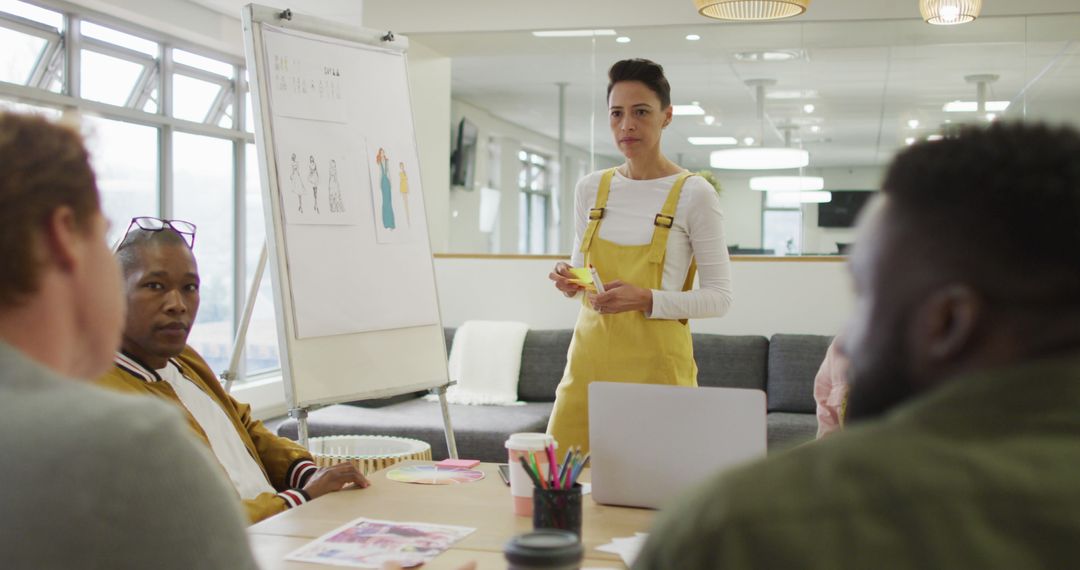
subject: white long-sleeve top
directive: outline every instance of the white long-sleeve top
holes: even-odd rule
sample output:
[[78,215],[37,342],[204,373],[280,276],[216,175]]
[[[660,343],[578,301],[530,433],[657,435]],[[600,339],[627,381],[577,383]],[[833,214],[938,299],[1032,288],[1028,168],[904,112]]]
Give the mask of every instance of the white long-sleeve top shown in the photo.
[[[732,302],[730,260],[723,232],[723,217],[715,189],[703,178],[695,176],[686,181],[680,195],[666,249],[661,290],[653,290],[653,308],[649,318],[660,319],[706,318],[724,316]],[[643,245],[652,242],[655,215],[659,213],[678,175],[650,180],[633,180],[616,172],[612,180],[604,217],[600,225],[598,237],[620,245]],[[587,175],[578,182],[575,192],[575,243],[570,263],[577,268],[584,264],[584,254],[580,251],[581,241],[587,227],[589,210],[594,207],[603,170]],[[699,275],[699,288],[684,292],[682,290],[692,257],[696,259]]]

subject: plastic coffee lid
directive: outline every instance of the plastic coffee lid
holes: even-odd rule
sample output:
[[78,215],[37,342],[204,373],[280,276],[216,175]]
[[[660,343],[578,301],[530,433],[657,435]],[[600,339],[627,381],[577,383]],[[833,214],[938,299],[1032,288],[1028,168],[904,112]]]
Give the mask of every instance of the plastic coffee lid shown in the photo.
[[584,549],[576,534],[568,531],[551,529],[542,529],[525,534],[514,536],[504,547],[504,555],[508,562],[517,565],[525,565],[540,568],[548,566],[557,567],[579,562],[583,559]]
[[550,444],[558,445],[552,435],[544,433],[515,433],[510,435],[505,444],[506,449],[519,450],[541,450],[545,448]]

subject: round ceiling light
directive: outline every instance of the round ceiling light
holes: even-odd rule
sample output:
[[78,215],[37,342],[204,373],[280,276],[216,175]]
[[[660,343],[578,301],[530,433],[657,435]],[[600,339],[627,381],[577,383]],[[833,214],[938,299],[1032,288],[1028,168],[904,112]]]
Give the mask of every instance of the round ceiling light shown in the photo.
[[824,181],[822,177],[806,176],[767,176],[765,177],[754,177],[749,180],[750,188],[755,191],[788,192],[821,191],[824,187]]
[[772,50],[736,52],[732,55],[737,61],[748,62],[776,62],[789,61],[804,57],[802,50],[789,49],[791,50]]
[[762,170],[800,168],[809,165],[809,154],[806,150],[790,148],[749,147],[747,148],[724,149],[712,152],[710,156],[710,164],[712,168],[741,170]]
[[982,0],[919,0],[919,6],[921,15],[926,22],[935,25],[953,25],[966,23],[975,20],[979,15],[982,5]]
[[825,192],[815,191],[813,192],[769,192],[770,199],[790,203],[811,204],[822,204],[833,201],[833,192]]
[[720,20],[754,21],[773,20],[787,18],[803,14],[810,4],[810,0],[694,0],[695,5],[701,15]]

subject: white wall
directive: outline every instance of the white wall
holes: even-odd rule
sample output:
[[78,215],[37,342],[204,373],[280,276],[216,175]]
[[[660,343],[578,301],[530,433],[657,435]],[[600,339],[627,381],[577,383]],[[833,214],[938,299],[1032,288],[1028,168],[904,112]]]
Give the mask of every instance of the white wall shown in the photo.
[[[725,230],[726,240],[729,245],[738,245],[744,248],[761,248],[762,193],[749,189],[749,179],[754,176],[765,175],[791,175],[791,172],[738,172],[713,170],[723,189],[720,200],[725,217]],[[803,221],[803,252],[825,254],[837,252],[836,242],[850,243],[854,241],[854,230],[850,228],[818,228],[817,223],[817,204],[807,204],[802,207]],[[808,176],[822,176],[825,180],[825,190],[873,190],[879,188],[884,169],[867,167],[863,168],[842,168],[806,169],[804,174]]]
[[450,94],[451,70],[450,59],[411,39],[408,56],[408,67],[414,124],[419,156],[421,176],[430,239],[433,252],[446,251],[449,241],[448,211],[449,207],[449,181],[448,158],[450,154],[450,143],[446,128],[451,119]]
[[[853,295],[845,264],[840,261],[785,260],[733,261],[734,302],[731,311],[723,318],[691,320],[693,331],[726,334],[758,334],[768,336],[774,333],[837,334],[853,307]],[[580,301],[567,299],[554,289],[547,277],[556,260],[549,258],[439,258],[434,259],[443,326],[457,326],[470,319],[523,321],[535,329],[573,328]]]
[[[558,151],[557,140],[499,118],[462,100],[453,99],[451,106],[451,119],[449,124],[452,132],[464,117],[478,129],[474,183],[471,189],[455,187],[450,190],[449,210],[444,217],[450,220],[450,249],[436,251],[479,253],[517,253],[518,217],[518,151],[525,148],[556,159]],[[494,235],[480,231],[478,220],[481,193],[479,189],[485,185],[500,191],[500,210],[499,223]],[[561,223],[559,241],[561,250],[569,251],[572,243],[572,181],[560,189]],[[588,151],[567,145],[565,150],[570,180],[574,180],[587,169],[589,158]],[[493,171],[489,159],[491,139],[499,146],[496,153],[499,163]],[[615,164],[610,158],[597,156],[598,169]],[[438,213],[428,210],[433,222]],[[492,180],[488,174],[492,172],[498,173]]]

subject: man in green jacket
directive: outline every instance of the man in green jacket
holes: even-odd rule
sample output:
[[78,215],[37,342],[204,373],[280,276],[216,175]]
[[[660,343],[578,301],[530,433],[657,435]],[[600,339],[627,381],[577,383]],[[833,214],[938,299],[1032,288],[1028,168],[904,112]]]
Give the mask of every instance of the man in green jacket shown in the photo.
[[1080,531],[1080,260],[1080,134],[1070,129],[1017,124],[964,129],[957,137],[912,146],[893,160],[881,192],[862,217],[851,262],[858,301],[840,345],[852,363],[847,431],[719,476],[690,493],[660,517],[634,568],[1046,568],[1073,565]]

